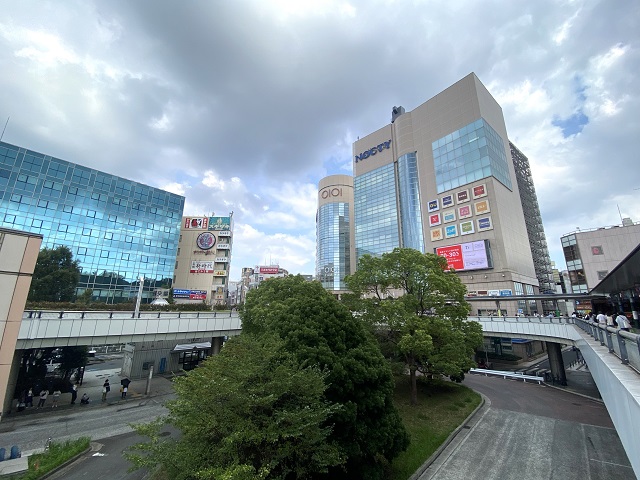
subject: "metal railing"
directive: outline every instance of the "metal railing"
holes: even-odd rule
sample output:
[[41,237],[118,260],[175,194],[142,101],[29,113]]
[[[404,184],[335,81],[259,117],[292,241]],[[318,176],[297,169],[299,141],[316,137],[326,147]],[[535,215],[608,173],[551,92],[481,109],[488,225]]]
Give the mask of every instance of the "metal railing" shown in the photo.
[[[43,310],[25,310],[23,314],[23,318],[30,319],[49,319],[53,318],[62,319],[88,319],[107,318],[111,319],[136,318],[200,318],[204,319],[233,317],[233,311],[199,311],[195,312],[175,311],[141,311],[136,313],[135,311],[113,311],[107,310],[101,311],[97,310],[93,311],[65,311]],[[237,311],[234,316],[238,316]]]
[[527,380],[536,382],[540,384],[544,381],[544,377],[530,375],[526,375],[520,372],[515,372],[501,371],[486,369],[473,368],[468,372],[476,374],[482,374],[486,376],[498,376],[504,378],[504,379],[509,378],[519,380],[523,380],[526,384]]
[[629,365],[640,374],[640,335],[625,331],[617,328],[601,325],[596,322],[579,319],[574,319],[577,326],[590,335],[603,346],[607,346],[609,352],[616,355],[624,365]]

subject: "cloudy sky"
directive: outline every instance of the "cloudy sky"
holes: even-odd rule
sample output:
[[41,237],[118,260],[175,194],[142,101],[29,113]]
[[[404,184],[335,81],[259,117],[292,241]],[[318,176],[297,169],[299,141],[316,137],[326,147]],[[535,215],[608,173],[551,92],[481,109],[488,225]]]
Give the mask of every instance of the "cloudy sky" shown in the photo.
[[397,1],[234,0],[225,1],[12,1],[3,1],[0,19],[0,129],[10,116],[3,141],[162,188],[186,196],[185,215],[234,213],[235,227],[231,280],[239,279],[241,267],[276,263],[294,273],[315,273],[315,217],[318,180],[329,174],[352,173],[351,142],[389,123],[394,104],[411,110],[473,71],[502,106],[510,138],[530,160],[552,259],[564,269],[559,237],[574,230],[619,224],[624,216],[640,222],[640,3],[636,0],[596,1],[431,0]]

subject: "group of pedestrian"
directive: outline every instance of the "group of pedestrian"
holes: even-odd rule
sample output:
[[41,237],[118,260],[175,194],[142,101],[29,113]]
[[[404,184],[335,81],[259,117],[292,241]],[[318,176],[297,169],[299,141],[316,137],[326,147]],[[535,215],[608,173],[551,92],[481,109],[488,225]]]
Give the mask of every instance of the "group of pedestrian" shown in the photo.
[[[23,396],[18,404],[19,411],[24,409],[33,407],[33,403],[34,395],[33,388],[29,388],[27,393]],[[44,408],[50,393],[48,388],[43,388],[38,395],[39,399],[37,404],[36,409]],[[59,404],[59,400],[62,393],[60,389],[56,388],[52,394],[52,403],[51,408],[57,408]],[[107,401],[107,396],[111,389],[111,386],[107,378],[102,385],[102,402]],[[70,391],[71,395],[71,405],[75,405],[78,395],[78,384],[73,384]],[[128,390],[128,385],[123,384],[120,388],[121,399],[126,399]],[[84,393],[80,400],[80,404],[89,404],[90,399],[87,393]]]
[[627,317],[621,312],[613,315],[609,312],[600,312],[596,314],[591,312],[585,316],[585,320],[589,320],[597,322],[601,327],[607,327],[618,328],[621,330],[629,332],[631,329],[631,325]]

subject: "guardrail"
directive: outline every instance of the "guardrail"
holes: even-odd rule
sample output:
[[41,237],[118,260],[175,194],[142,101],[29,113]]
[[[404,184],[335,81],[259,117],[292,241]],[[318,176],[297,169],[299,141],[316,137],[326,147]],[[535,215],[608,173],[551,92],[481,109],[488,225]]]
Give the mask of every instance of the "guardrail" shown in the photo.
[[616,328],[605,326],[592,321],[586,321],[582,319],[574,319],[577,326],[590,335],[603,346],[607,346],[609,352],[616,355],[621,360],[622,364],[629,365],[640,374],[640,335],[629,332]]
[[486,369],[473,368],[468,371],[471,373],[478,374],[482,374],[486,376],[498,376],[504,378],[504,379],[509,378],[519,380],[523,380],[526,384],[527,380],[539,382],[537,383],[540,384],[545,380],[543,378],[538,376],[526,375],[522,373],[516,372],[501,371]]
[[83,311],[64,311],[42,310],[25,310],[23,314],[23,318],[28,319],[50,319],[54,318],[61,319],[85,319],[107,318],[111,319],[136,318],[140,319],[151,318],[199,318],[203,319],[233,317],[233,311],[199,311],[195,312],[175,311],[142,311],[137,313],[134,311],[111,311],[107,310]]

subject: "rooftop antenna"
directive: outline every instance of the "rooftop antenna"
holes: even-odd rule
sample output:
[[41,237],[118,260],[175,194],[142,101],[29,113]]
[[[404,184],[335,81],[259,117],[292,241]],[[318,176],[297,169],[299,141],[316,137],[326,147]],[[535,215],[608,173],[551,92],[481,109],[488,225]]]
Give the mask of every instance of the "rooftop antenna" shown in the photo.
[[4,134],[8,123],[10,118],[10,115],[7,119],[7,122],[6,120],[5,125],[3,129],[2,134],[0,134],[0,142],[2,139]]
[[621,221],[621,223],[624,223],[624,221],[622,217],[620,209],[618,204],[616,205],[618,210]]

